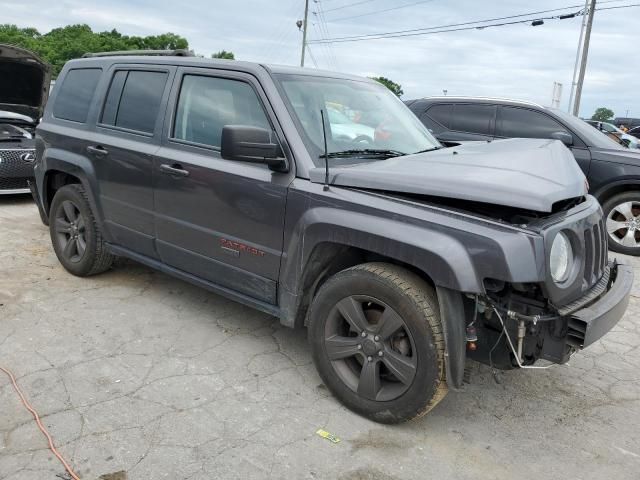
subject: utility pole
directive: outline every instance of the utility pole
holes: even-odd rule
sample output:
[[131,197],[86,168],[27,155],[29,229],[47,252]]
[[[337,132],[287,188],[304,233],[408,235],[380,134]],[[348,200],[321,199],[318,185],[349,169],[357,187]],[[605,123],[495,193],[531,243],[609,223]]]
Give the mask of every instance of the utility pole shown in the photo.
[[589,10],[589,15],[587,23],[581,62],[580,71],[576,88],[575,100],[573,110],[573,115],[578,116],[579,112],[582,90],[587,63],[589,44],[596,4],[596,0],[591,0],[591,4]]
[[303,23],[302,22],[303,32],[302,42],[301,57],[300,66],[304,68],[305,56],[306,44],[307,28],[308,12],[309,0],[305,0],[305,7]]
[[571,114],[572,108],[572,104],[574,96],[577,79],[578,68],[581,54],[585,28],[587,19],[587,15],[585,15],[588,10],[588,5],[590,0],[585,0],[585,5],[583,11],[583,17],[581,23],[581,27],[575,61],[570,94],[567,112]]

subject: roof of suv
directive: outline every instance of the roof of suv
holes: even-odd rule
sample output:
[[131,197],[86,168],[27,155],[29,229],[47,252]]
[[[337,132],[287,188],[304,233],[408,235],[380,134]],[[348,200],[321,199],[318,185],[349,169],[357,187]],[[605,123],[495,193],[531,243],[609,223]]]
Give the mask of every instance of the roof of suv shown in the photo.
[[232,65],[243,71],[250,71],[262,68],[273,74],[292,74],[345,79],[370,82],[374,81],[364,77],[317,69],[289,66],[264,64],[260,63],[235,60],[215,59],[191,56],[151,55],[106,55],[95,56],[71,60],[67,64],[72,65],[89,63],[93,65],[118,63],[123,65],[128,63],[185,66],[205,68],[221,68],[228,69]]
[[444,101],[452,103],[483,103],[492,104],[497,103],[509,105],[527,106],[545,109],[545,106],[532,102],[514,99],[495,97],[484,97],[462,96],[430,96],[408,101],[405,103],[409,104],[420,100],[429,102],[432,101]]

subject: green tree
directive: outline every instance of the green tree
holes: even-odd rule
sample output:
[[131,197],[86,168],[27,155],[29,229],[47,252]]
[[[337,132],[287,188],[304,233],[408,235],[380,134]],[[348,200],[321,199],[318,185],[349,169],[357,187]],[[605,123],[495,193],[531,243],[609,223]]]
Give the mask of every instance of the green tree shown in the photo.
[[597,121],[607,121],[614,117],[614,112],[611,110],[605,107],[600,107],[599,109],[598,107],[592,116],[591,119]]
[[222,59],[235,60],[235,56],[232,52],[228,52],[224,50],[211,54],[211,58],[218,59]]
[[53,78],[57,77],[63,65],[69,60],[80,57],[85,53],[93,52],[142,49],[188,49],[188,41],[184,38],[172,33],[166,33],[154,36],[141,37],[124,35],[115,30],[94,33],[88,25],[72,25],[54,29],[44,35],[33,28],[19,28],[15,25],[0,25],[0,43],[14,44],[33,51],[52,65],[52,72]]
[[400,98],[404,93],[400,84],[398,84],[389,79],[385,77],[379,76],[381,77],[370,77],[371,79],[376,81],[384,85],[396,95]]

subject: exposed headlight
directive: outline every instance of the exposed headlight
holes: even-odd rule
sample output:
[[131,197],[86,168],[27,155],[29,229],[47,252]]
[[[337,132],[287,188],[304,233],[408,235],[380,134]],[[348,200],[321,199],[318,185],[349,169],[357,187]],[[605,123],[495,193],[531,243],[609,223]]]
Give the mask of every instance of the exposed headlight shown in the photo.
[[569,276],[574,258],[571,244],[567,236],[563,233],[559,232],[554,239],[551,249],[550,256],[550,269],[553,280],[557,283],[564,282]]

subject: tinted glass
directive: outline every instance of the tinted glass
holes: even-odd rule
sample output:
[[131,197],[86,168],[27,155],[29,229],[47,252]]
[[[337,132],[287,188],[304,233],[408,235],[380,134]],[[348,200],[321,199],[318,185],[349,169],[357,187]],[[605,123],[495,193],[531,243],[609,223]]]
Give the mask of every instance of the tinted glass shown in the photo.
[[452,104],[442,104],[438,105],[435,105],[428,109],[425,115],[441,125],[447,129],[450,128],[450,124],[452,108]]
[[101,119],[102,123],[113,125],[115,125],[118,108],[122,92],[128,71],[117,71],[114,75],[107,96],[103,112]]
[[[153,133],[157,118],[168,74],[163,72],[129,71],[125,81],[115,119],[115,126],[148,133]],[[106,118],[102,120],[107,124]]]
[[498,127],[497,135],[502,137],[539,138],[551,138],[551,134],[557,132],[566,132],[566,129],[559,123],[547,115],[531,110],[523,108],[507,107],[501,107],[500,120]]
[[176,114],[173,138],[220,148],[222,130],[225,125],[244,125],[271,129],[270,125],[259,99],[251,86],[245,82],[220,78],[191,75],[186,75],[183,79]]
[[73,69],[68,72],[59,88],[56,98],[53,110],[54,117],[78,122],[86,122],[88,113],[94,93],[101,75],[101,69]]
[[451,129],[457,131],[489,135],[491,134],[491,123],[494,117],[495,106],[489,105],[475,105],[455,104],[451,122]]

